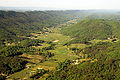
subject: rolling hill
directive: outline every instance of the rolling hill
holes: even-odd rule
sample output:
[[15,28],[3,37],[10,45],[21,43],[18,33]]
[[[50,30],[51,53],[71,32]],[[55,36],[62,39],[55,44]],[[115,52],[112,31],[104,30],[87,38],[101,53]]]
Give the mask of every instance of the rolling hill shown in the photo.
[[98,40],[100,39],[105,40],[103,39],[114,38],[120,38],[120,34],[119,27],[120,29],[119,25],[120,27],[120,21],[109,20],[101,19],[84,19],[86,20],[82,20],[76,24],[73,25],[68,27],[63,28],[61,31],[63,34],[70,36],[75,39],[71,41],[76,42],[82,42],[98,39]]

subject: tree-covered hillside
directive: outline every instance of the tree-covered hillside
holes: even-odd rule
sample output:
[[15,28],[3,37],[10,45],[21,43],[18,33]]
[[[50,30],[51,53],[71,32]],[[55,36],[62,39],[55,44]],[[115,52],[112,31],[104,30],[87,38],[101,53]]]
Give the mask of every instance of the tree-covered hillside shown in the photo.
[[29,35],[29,33],[37,31],[39,31],[44,27],[50,27],[55,26],[62,23],[66,22],[72,19],[78,18],[78,19],[86,17],[88,15],[87,11],[81,11],[77,10],[75,11],[71,11],[67,10],[69,11],[29,11],[23,12],[7,11],[0,11],[0,29],[1,33],[0,36],[0,40],[10,40],[17,39],[18,41],[18,37],[21,36]]
[[103,19],[86,19],[84,20],[83,20],[78,23],[68,27],[64,28],[61,30],[63,34],[73,37],[73,42],[84,42],[97,39],[99,40],[100,39],[117,38],[120,38],[120,34],[119,27],[120,29],[119,25],[120,27],[120,21],[109,20]]
[[115,43],[111,43],[107,42],[101,43],[102,42],[98,43],[89,47],[87,47],[84,49],[80,51],[82,52],[78,54],[82,54],[81,55],[80,59],[79,59],[75,61],[79,64],[74,64],[74,61],[67,60],[64,62],[59,64],[59,66],[54,71],[50,73],[48,78],[46,79],[49,80],[119,80],[120,78],[120,55],[119,51],[120,52],[119,48],[120,44],[119,42]]
[[86,19],[94,19],[92,18],[97,19],[95,18],[101,19],[105,19],[119,21],[120,19],[120,12],[110,11],[106,12],[108,11],[100,11],[96,12],[86,17]]

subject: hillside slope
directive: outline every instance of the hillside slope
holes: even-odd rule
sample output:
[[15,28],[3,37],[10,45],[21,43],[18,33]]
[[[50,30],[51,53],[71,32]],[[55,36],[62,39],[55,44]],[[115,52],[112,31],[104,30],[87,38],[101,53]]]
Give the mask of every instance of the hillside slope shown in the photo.
[[88,13],[85,11],[76,11],[78,10],[74,11],[76,10],[71,11],[67,10],[69,11],[29,11],[23,12],[7,11],[0,11],[0,31],[2,31],[2,33],[0,35],[0,40],[12,40],[12,42],[15,38],[18,39],[18,36],[25,36],[30,34],[28,33],[39,31],[44,27],[50,27],[55,26],[68,21],[74,19],[78,18],[79,19],[86,17],[89,13]]
[[116,21],[100,19],[86,19],[88,20],[83,20],[76,24],[62,29],[61,32],[66,35],[68,35],[74,38],[73,42],[83,42],[92,40],[97,39],[103,39],[114,38],[112,37],[116,38],[120,38],[119,34],[120,35],[119,27],[120,29],[119,25],[120,27],[120,21]]

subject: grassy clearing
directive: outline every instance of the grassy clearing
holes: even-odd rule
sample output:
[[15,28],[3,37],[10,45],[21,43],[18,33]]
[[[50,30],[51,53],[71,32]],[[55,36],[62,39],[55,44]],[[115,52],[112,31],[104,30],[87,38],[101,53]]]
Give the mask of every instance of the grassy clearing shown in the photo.
[[49,45],[51,44],[44,43],[40,43],[41,46],[31,46],[37,49],[42,49],[43,48],[51,46]]
[[65,42],[65,41],[69,41],[70,39],[70,37],[66,36],[61,35],[63,34],[54,33],[50,33],[48,34],[40,34],[42,35],[38,36],[38,40],[39,39],[47,41],[52,41],[52,42],[56,40],[60,40],[56,43],[60,43],[61,44]]
[[55,69],[55,68],[57,65],[57,63],[53,61],[46,61],[42,63],[37,64],[39,65],[37,66],[40,67],[46,70],[51,70]]
[[56,48],[54,53],[57,54],[67,54],[71,52],[67,49],[67,47],[66,46],[58,45],[55,46]]
[[54,53],[56,54],[52,57],[50,58],[53,59],[58,60],[55,62],[61,62],[67,59],[73,60],[72,59],[78,58],[78,56],[76,55],[71,55],[73,56],[69,55],[73,52],[70,50],[69,50],[67,46],[58,45],[54,46],[56,47],[55,50],[51,50],[49,51]]
[[[11,80],[17,79],[15,80],[19,79],[19,78],[24,80],[24,78],[28,78],[27,79],[28,80],[28,79],[31,75],[26,73],[32,72],[31,71],[31,69],[27,70],[29,69],[24,69],[24,70],[17,72],[9,76],[9,79],[6,80],[8,80],[13,79]],[[30,80],[30,79],[29,78],[29,80]]]
[[60,55],[61,54],[57,54],[53,57],[52,58],[52,59],[56,59],[57,61],[55,62],[62,62],[66,60],[67,59],[74,60],[72,59],[77,59],[79,57],[76,55],[72,55],[72,56],[68,54],[64,54]]
[[19,57],[24,57],[22,58],[29,62],[34,63],[40,63],[40,61],[44,59],[44,57],[39,55],[31,55],[27,54],[23,54]]
[[88,45],[84,44],[72,44],[68,47],[71,48],[81,48],[82,49],[86,47]]

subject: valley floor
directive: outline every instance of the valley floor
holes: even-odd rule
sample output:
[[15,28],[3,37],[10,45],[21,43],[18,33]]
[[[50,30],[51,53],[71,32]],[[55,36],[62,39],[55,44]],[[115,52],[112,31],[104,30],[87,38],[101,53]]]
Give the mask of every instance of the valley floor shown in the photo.
[[[26,68],[20,71],[10,75],[7,78],[7,80],[22,80],[20,79],[25,80],[32,80],[33,78],[31,79],[30,77],[34,75],[36,75],[37,71],[37,70],[42,69],[49,71],[51,71],[55,69],[59,62],[62,62],[66,60],[67,59],[69,59],[75,61],[72,65],[79,64],[79,62],[89,61],[94,62],[98,60],[94,59],[90,59],[86,57],[84,57],[88,55],[83,55],[82,53],[78,55],[75,54],[74,51],[70,50],[73,48],[78,48],[82,49],[91,45],[82,44],[78,43],[80,44],[63,45],[66,43],[72,40],[73,39],[68,36],[62,35],[59,30],[62,28],[58,27],[55,27],[57,28],[51,27],[53,28],[46,28],[45,27],[44,32],[40,32],[32,33],[31,34],[37,37],[33,38],[35,37],[29,37],[27,38],[33,39],[37,39],[47,41],[49,41],[55,44],[55,49],[53,50],[46,50],[55,54],[51,57],[46,59],[46,60],[42,62],[40,61],[44,59],[44,57],[39,55],[35,55],[25,54],[25,53],[19,56],[20,57],[22,57],[30,63],[28,63],[26,64]],[[31,46],[37,49],[41,49],[47,47],[48,47],[51,45],[47,43],[43,43],[43,44],[40,45],[42,46]],[[110,39],[108,40],[97,40],[89,41],[94,44],[94,43],[101,42],[109,41],[109,42],[113,41]],[[37,79],[35,80],[45,80],[46,76],[47,78],[48,73],[46,73],[44,74]],[[78,58],[83,57],[80,59]]]
[[[55,49],[53,50],[47,50],[50,52],[54,53],[54,56],[49,58],[45,61],[43,62],[39,62],[44,59],[44,57],[39,55],[35,55],[25,54],[20,55],[19,57],[22,57],[29,62],[31,62],[26,64],[26,68],[20,71],[10,75],[7,78],[7,80],[12,80],[10,79],[14,80],[14,79],[31,80],[30,76],[31,78],[31,76],[36,74],[37,70],[40,69],[48,70],[50,71],[55,69],[59,62],[62,62],[66,60],[67,59],[74,60],[78,58],[79,57],[78,55],[74,55],[72,50],[70,50],[70,48],[75,47],[83,47],[83,48],[87,45],[83,44],[73,44],[69,46],[64,46],[65,43],[71,40],[72,39],[68,36],[63,35],[58,31],[62,28],[56,27],[55,29],[54,27],[50,28],[42,29],[44,30],[43,34],[42,32],[30,33],[35,36],[36,36],[36,38],[32,37],[28,37],[26,38],[33,39],[37,39],[47,41],[49,41],[55,44],[56,44],[55,47]],[[41,44],[41,46],[31,46],[37,49],[41,49],[47,47],[51,46],[49,45],[51,44],[49,44],[45,43]],[[43,75],[37,80],[44,80],[48,74],[47,73]],[[70,24],[69,23],[69,22],[65,24],[64,25]],[[64,26],[62,25],[64,24],[60,25],[60,26]]]

